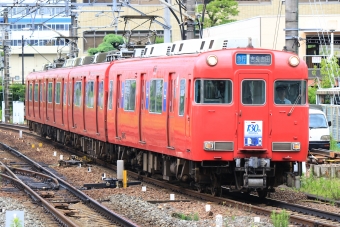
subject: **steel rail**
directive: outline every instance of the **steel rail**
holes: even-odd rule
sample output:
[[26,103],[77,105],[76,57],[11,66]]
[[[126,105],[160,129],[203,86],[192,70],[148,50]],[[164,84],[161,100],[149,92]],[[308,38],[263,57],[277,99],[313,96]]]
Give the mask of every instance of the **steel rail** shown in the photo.
[[[165,187],[171,190],[176,191],[182,194],[186,194],[190,196],[209,201],[234,207],[241,208],[245,210],[265,215],[270,216],[273,210],[266,209],[255,205],[249,204],[244,203],[229,199],[219,197],[215,197],[211,195],[198,192],[178,186],[160,181],[155,179],[140,175],[132,171],[128,171],[129,176],[136,178],[145,182],[161,187]],[[290,215],[290,223],[300,224],[308,226],[316,226],[333,227],[334,223],[332,224],[324,223],[323,220],[314,220],[309,217],[305,218],[297,215]],[[325,217],[330,220],[339,220],[339,215],[335,215],[330,213],[324,212],[320,212],[318,215],[319,210],[313,210],[309,213],[310,208],[304,208],[302,212],[306,214],[314,215],[316,217]],[[116,166],[99,159],[95,159],[96,163],[109,168],[116,170]],[[68,152],[70,152],[79,156],[85,155],[81,152],[80,152],[66,146]],[[291,211],[298,210],[294,206],[296,205],[290,205],[293,210]],[[62,147],[66,147],[65,146],[59,143],[52,142]],[[289,206],[282,207],[277,207],[284,209]],[[35,134],[27,133],[33,135]]]
[[12,182],[12,185],[22,190],[27,194],[36,202],[40,202],[45,209],[52,214],[55,219],[60,223],[69,227],[80,227],[77,225],[69,219],[63,214],[61,213],[52,206],[44,199],[24,183],[20,180],[11,177],[7,175],[3,174],[0,173],[0,176],[8,181]]
[[59,181],[60,186],[64,187],[68,190],[74,195],[88,205],[93,208],[106,217],[112,221],[122,226],[129,227],[134,227],[138,226],[138,225],[127,219],[114,212],[113,211],[108,209],[99,203],[95,200],[91,198],[65,181],[57,176],[53,173],[47,169],[43,167],[28,157],[24,155],[18,151],[5,144],[0,142],[0,144],[13,153],[19,157],[24,159],[29,163],[35,167],[35,168],[44,173],[50,175],[55,178]]

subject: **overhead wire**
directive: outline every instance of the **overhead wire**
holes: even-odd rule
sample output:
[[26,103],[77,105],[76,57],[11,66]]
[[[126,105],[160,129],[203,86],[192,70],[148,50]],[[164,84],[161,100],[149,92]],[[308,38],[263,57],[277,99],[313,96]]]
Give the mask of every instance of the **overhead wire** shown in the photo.
[[283,3],[282,0],[280,5],[279,3],[278,9],[276,23],[274,34],[273,47],[273,49],[276,49],[277,40],[279,27],[280,26],[280,22],[282,7]]

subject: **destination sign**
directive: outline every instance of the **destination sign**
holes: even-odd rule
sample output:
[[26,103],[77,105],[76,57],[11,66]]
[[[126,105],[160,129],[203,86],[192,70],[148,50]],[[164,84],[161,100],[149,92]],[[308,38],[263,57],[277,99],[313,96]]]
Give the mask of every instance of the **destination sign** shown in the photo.
[[236,57],[236,64],[239,65],[271,65],[272,61],[271,56],[270,54],[237,54]]

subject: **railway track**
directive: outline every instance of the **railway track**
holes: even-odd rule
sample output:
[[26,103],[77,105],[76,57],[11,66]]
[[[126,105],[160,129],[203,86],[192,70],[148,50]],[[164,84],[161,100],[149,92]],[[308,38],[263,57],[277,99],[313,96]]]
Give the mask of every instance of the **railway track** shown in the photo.
[[[87,226],[126,226],[128,227],[137,226],[136,224],[122,217],[118,214],[108,209],[102,205],[54,174],[53,172],[35,162],[18,151],[0,142],[0,144],[5,148],[17,156],[25,160],[29,164],[31,169],[35,169],[40,172],[35,172],[31,170],[16,168],[10,168],[2,164],[2,167],[8,175],[1,173],[1,177],[14,186],[21,190],[24,190],[35,202],[40,204],[61,224],[67,226],[85,226],[81,223],[91,223]],[[32,179],[33,177],[40,180],[39,182]],[[37,188],[44,191],[36,192]],[[16,176],[19,172],[21,176]],[[68,204],[73,203],[73,205]]]
[[[315,210],[310,208],[269,199],[259,199],[258,197],[245,195],[242,194],[241,198],[232,193],[224,193],[224,197],[216,197],[178,186],[161,181],[129,171],[128,173],[130,177],[138,179],[150,184],[165,188],[190,196],[212,202],[222,204],[244,210],[250,211],[259,214],[270,216],[273,210],[278,211],[284,209],[288,211],[290,215],[290,223],[305,226],[340,226],[340,216],[336,214],[324,212],[319,210]],[[116,166],[105,162],[101,160],[95,159],[96,163],[112,169],[116,169]],[[59,146],[78,156],[83,156],[84,154],[67,147],[67,149],[60,144],[56,144]],[[29,133],[30,135],[34,134]]]

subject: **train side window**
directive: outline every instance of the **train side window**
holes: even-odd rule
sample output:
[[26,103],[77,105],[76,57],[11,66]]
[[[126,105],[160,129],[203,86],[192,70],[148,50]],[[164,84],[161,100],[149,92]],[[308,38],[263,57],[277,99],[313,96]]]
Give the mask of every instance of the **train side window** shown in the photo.
[[136,80],[126,80],[124,86],[124,110],[130,111],[134,111],[135,109],[135,105],[136,87]]
[[77,106],[81,106],[81,90],[82,82],[76,82],[74,85],[74,105]]
[[155,79],[150,81],[150,92],[149,97],[150,95],[149,108],[149,112],[152,113],[161,113],[162,111],[162,102],[163,98],[162,94],[163,88],[163,80],[159,79]]
[[232,82],[229,80],[206,80],[202,79],[200,80],[196,80],[195,83],[195,101],[196,103],[223,104],[227,104],[231,103],[232,99]]
[[39,92],[38,94],[39,90],[39,86],[38,88],[39,84],[35,84],[34,89],[34,101],[37,102],[38,102]]
[[48,85],[48,103],[52,103],[52,82],[49,82]]
[[111,80],[109,84],[109,92],[108,105],[108,109],[111,110],[112,110],[112,106],[113,94],[113,81]]
[[56,83],[55,94],[55,102],[56,104],[60,104],[60,95],[61,91],[60,93],[61,86],[61,83],[59,82]]
[[85,98],[86,96],[86,106],[89,108],[93,108],[94,104],[93,101],[94,103],[94,82],[92,81],[88,81],[86,85],[86,89],[85,94],[86,94]]
[[180,81],[180,85],[179,100],[179,116],[183,116],[184,115],[185,103],[185,93],[186,83],[185,79],[181,79]]
[[64,83],[63,99],[63,104],[66,105],[66,101],[67,87],[67,83]]
[[30,83],[29,88],[29,101],[32,101],[33,91],[33,87],[32,83]]
[[247,105],[261,105],[265,104],[266,100],[266,85],[264,80],[244,80],[242,81],[242,85],[241,96],[242,104]]
[[100,81],[99,86],[98,101],[97,99],[98,104],[97,104],[102,110],[103,106],[103,91],[104,93],[103,89],[104,91],[103,85],[103,81]]

